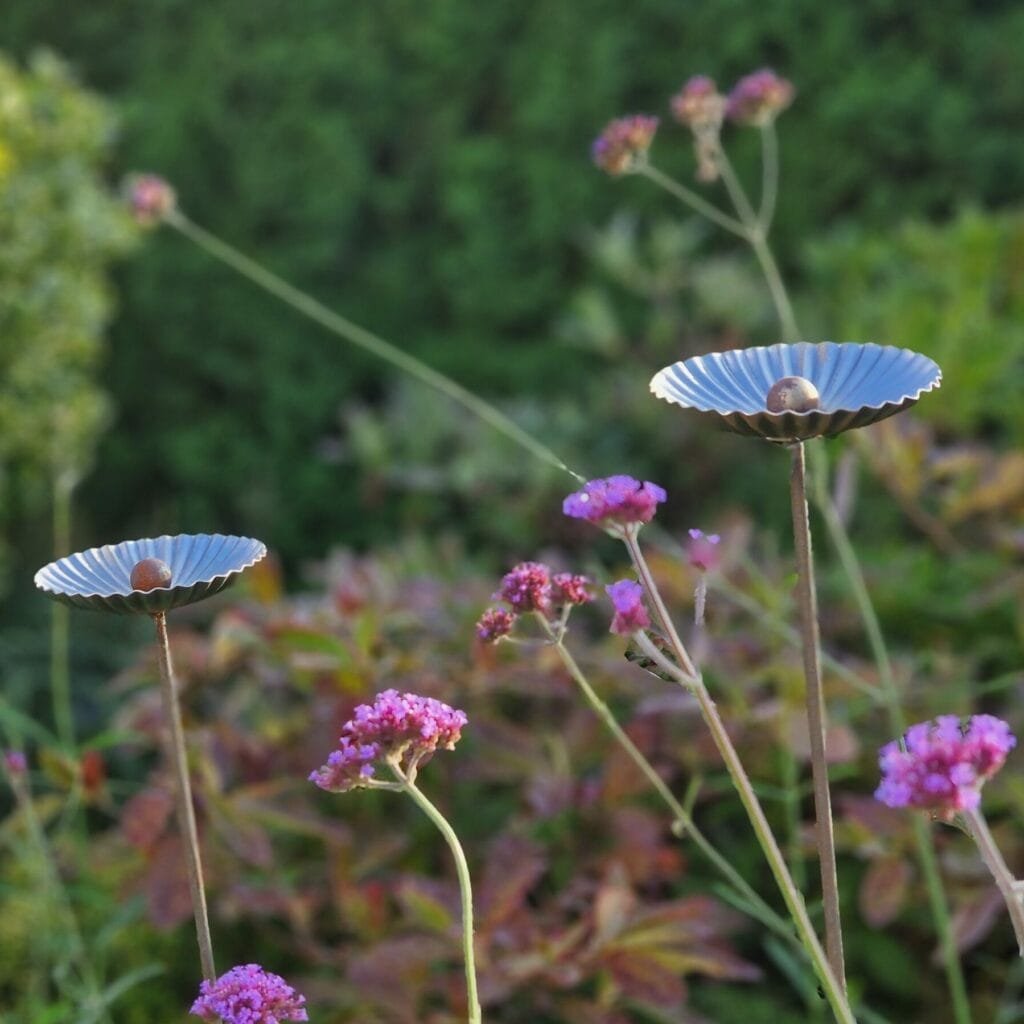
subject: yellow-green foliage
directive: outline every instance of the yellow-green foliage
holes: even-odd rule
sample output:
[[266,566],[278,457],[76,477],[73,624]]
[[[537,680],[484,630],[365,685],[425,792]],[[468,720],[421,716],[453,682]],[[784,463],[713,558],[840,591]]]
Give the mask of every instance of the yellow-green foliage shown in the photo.
[[922,404],[918,414],[944,427],[971,434],[996,435],[1018,443],[1024,440],[1024,408],[1020,401],[1024,355],[1024,213],[1015,212],[992,214],[971,209],[941,227],[912,221],[884,234],[848,231],[811,250],[812,291],[824,305],[819,320],[836,340],[874,341],[912,348],[934,357],[944,369],[945,383],[939,400]]
[[115,126],[108,106],[76,84],[64,64],[49,54],[34,56],[26,70],[0,55],[0,275],[0,507],[0,527],[9,522],[13,509],[30,512],[33,501],[25,494],[46,495],[49,483],[62,474],[78,474],[88,465],[96,439],[109,417],[109,404],[97,378],[103,354],[103,332],[113,304],[106,276],[109,261],[129,245],[135,230],[101,178]]

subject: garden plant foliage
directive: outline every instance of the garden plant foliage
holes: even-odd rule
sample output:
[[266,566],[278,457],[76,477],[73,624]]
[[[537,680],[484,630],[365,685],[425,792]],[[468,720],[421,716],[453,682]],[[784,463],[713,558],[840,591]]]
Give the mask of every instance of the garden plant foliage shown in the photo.
[[[602,224],[622,205],[647,213],[659,208],[653,195],[626,182],[611,189],[582,164],[592,134],[614,111],[660,107],[693,68],[710,63],[724,80],[768,62],[800,84],[801,99],[786,116],[786,162],[776,238],[785,266],[800,271],[804,243],[851,221],[878,235],[909,217],[946,217],[964,201],[999,207],[1024,195],[1024,141],[1016,127],[1024,86],[1015,72],[1024,11],[1010,0],[978,6],[955,0],[932,5],[852,4],[718,2],[677,7],[659,0],[473,6],[464,0],[339,5],[332,0],[286,5],[230,0],[213,5],[164,0],[140,10],[107,0],[65,18],[58,0],[8,5],[0,43],[19,56],[42,44],[64,54],[87,82],[119,103],[123,162],[161,172],[179,188],[188,213],[315,296],[488,395],[530,394],[549,403],[571,382],[601,374],[591,359],[552,337],[568,295],[595,276],[577,241],[584,225]],[[157,505],[164,526],[271,534],[286,553],[316,557],[322,536],[370,541],[405,525],[434,526],[463,508],[458,487],[439,487],[430,505],[384,480],[377,489],[336,487],[339,472],[352,465],[338,409],[353,395],[375,403],[391,386],[372,362],[351,352],[171,239],[162,239],[119,274],[121,309],[105,381],[113,392],[120,428],[106,439],[100,466],[85,488],[81,506],[104,536],[149,529]],[[757,169],[753,139],[737,153],[741,173]],[[594,428],[578,442],[584,453],[605,442]],[[669,168],[690,174],[683,147]],[[778,340],[765,320],[753,340]],[[156,376],[162,386],[141,390],[136,383]],[[600,389],[592,401],[616,402],[616,395]]]
[[[797,882],[818,915],[802,676],[785,497],[785,452],[715,433],[649,399],[649,371],[690,354],[779,340],[773,309],[750,253],[665,203],[640,179],[610,182],[585,163],[589,139],[614,113],[661,104],[707,51],[722,79],[772,59],[800,86],[783,126],[778,245],[801,322],[823,337],[904,345],[937,358],[944,387],[911,412],[827,443],[813,500],[857,540],[866,588],[892,652],[881,657],[830,531],[815,532],[842,908],[851,995],[864,1022],[965,1022],[946,986],[912,814],[877,802],[878,750],[895,739],[883,692],[892,683],[907,721],[990,712],[1020,735],[1021,541],[1021,215],[996,208],[1024,190],[1024,142],[1005,129],[1024,100],[1006,66],[1024,16],[1014,4],[913,6],[708,3],[681,16],[658,2],[472,8],[462,0],[387,6],[298,5],[157,3],[145,19],[109,2],[58,23],[49,0],[14,11],[2,42],[17,49],[45,38],[120,106],[122,152],[171,178],[186,212],[298,284],[486,395],[578,469],[625,471],[664,482],[670,499],[645,534],[652,571],[680,622],[700,609],[692,646]],[[647,618],[620,547],[558,514],[570,482],[411,380],[398,377],[253,290],[165,226],[116,275],[122,303],[105,372],[97,373],[110,300],[104,269],[135,232],[96,177],[110,163],[113,121],[53,58],[37,57],[26,72],[0,63],[0,87],[26,104],[0,104],[0,211],[15,243],[0,253],[0,351],[7,388],[0,405],[0,529],[38,549],[47,530],[27,524],[60,472],[83,473],[103,424],[113,422],[82,493],[79,535],[231,528],[265,536],[275,551],[233,592],[171,616],[219,968],[261,962],[296,985],[319,1024],[453,1024],[466,1019],[457,872],[421,810],[387,792],[321,793],[306,779],[337,745],[342,724],[391,689],[451,702],[469,718],[457,749],[424,763],[424,785],[463,840],[476,887],[476,950],[481,1000],[493,1024],[812,1022],[830,1019],[811,972],[785,928],[772,930],[671,815],[581,697],[550,633],[487,646],[473,629],[510,565],[534,557],[591,577],[600,600],[576,610],[562,639],[657,776],[774,913],[782,904],[691,693],[666,686],[664,668],[607,632]],[[15,654],[23,632],[0,631],[0,746],[29,752],[28,768],[4,761],[16,800],[0,805],[0,1007],[33,1024],[140,1024],[184,1012],[197,992],[188,887],[162,730],[156,658],[131,625],[87,622],[74,620],[80,747],[54,737],[37,662]],[[975,1021],[1016,1021],[1024,991],[1003,906],[965,831],[931,829]],[[1020,756],[1008,749],[1007,769],[985,789],[985,810],[1010,867],[1022,864]],[[717,201],[717,186],[695,185],[689,137],[664,119],[655,147],[656,162]],[[753,132],[734,138],[740,177],[757,184]]]

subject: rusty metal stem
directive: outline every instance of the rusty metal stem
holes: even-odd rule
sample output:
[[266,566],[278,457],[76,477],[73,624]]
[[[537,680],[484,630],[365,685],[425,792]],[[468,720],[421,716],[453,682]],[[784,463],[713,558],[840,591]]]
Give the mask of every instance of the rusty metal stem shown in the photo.
[[161,612],[152,615],[157,633],[162,698],[168,734],[168,751],[174,772],[177,818],[183,844],[202,972],[205,980],[214,981],[216,977],[195,815],[193,806],[182,722],[166,627],[166,614]]
[[803,661],[806,684],[806,700],[810,745],[816,825],[815,831],[820,869],[825,927],[825,945],[830,967],[845,992],[845,974],[835,847],[826,755],[825,728],[825,704],[820,668],[818,614],[806,488],[806,471],[804,445],[799,442],[792,446],[791,502],[798,575],[797,591],[800,610]]

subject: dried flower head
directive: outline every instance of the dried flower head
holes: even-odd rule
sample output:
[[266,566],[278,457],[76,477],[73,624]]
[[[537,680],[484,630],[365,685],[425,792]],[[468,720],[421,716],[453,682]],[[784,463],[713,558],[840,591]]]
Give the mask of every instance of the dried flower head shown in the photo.
[[200,994],[191,1007],[190,1013],[206,1021],[227,1024],[281,1024],[294,1021],[308,1021],[308,1016],[304,1007],[305,997],[299,994],[278,975],[266,971],[257,964],[247,964],[234,967],[213,982],[205,980],[201,983]]
[[731,121],[741,124],[763,126],[769,124],[792,102],[795,92],[793,85],[770,69],[764,68],[742,78],[734,87],[728,97],[726,112]]
[[176,193],[166,180],[154,174],[136,174],[128,177],[125,182],[123,192],[136,222],[145,227],[151,227],[158,224],[176,208]]
[[326,764],[310,775],[308,779],[327,791],[340,792],[368,785],[375,775],[377,762],[386,761],[400,765],[406,772],[413,770],[438,749],[453,749],[467,720],[465,713],[435,699],[389,689],[378,694],[372,705],[361,705],[355,709],[352,719],[343,726],[338,749],[331,753]]
[[588,481],[582,490],[569,495],[563,502],[563,511],[566,516],[583,519],[617,533],[624,527],[646,523],[653,518],[658,504],[666,501],[666,492],[659,486],[648,481],[642,482],[630,476],[617,475],[612,477]]
[[498,607],[492,607],[485,610],[476,626],[476,634],[478,639],[485,643],[493,643],[510,634],[517,617],[506,609]]
[[721,560],[721,556],[718,547],[721,537],[716,534],[706,534],[699,529],[691,528],[688,532],[689,539],[686,545],[686,551],[689,563],[693,567],[705,572],[711,571],[717,568]]
[[516,613],[539,612],[546,615],[550,610],[552,602],[551,587],[551,572],[549,567],[542,563],[528,561],[518,564],[503,577],[499,589],[494,595],[495,599],[504,600]]
[[1016,741],[1007,723],[993,716],[984,714],[971,717],[965,727],[958,716],[948,715],[910,727],[905,736],[905,750],[895,741],[881,748],[879,761],[883,779],[874,796],[887,806],[929,809],[948,821],[958,811],[971,810],[979,804],[981,786],[998,772]]
[[594,163],[613,177],[637,170],[644,162],[660,121],[657,117],[645,115],[632,115],[611,121],[593,143],[591,152]]
[[562,606],[571,605],[579,605],[590,602],[594,598],[588,589],[591,582],[587,576],[569,573],[558,573],[551,576],[551,596],[553,604]]
[[615,614],[610,628],[611,632],[623,635],[628,635],[650,626],[650,620],[643,601],[643,589],[638,582],[630,580],[622,580],[605,587],[615,609]]
[[698,75],[690,78],[671,100],[671,110],[676,121],[694,130],[720,126],[725,115],[726,99],[719,92],[713,79],[705,75]]

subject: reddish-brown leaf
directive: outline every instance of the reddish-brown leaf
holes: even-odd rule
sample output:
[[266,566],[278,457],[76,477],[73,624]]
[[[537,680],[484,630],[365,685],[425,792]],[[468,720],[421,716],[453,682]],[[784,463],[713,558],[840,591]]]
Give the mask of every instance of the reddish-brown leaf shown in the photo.
[[127,841],[132,845],[145,852],[151,851],[165,831],[168,820],[173,808],[173,801],[170,795],[162,789],[152,787],[143,790],[132,797],[124,806],[121,816],[121,831]]
[[881,928],[891,923],[899,914],[905,903],[912,872],[909,862],[898,856],[885,856],[872,861],[862,880],[858,895],[858,901],[861,914],[865,921],[874,928]]

